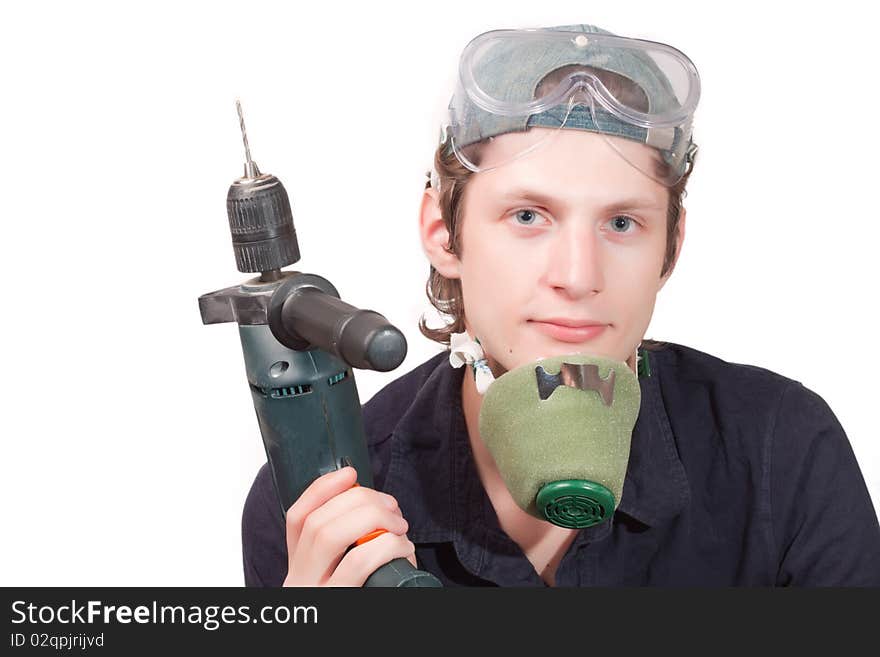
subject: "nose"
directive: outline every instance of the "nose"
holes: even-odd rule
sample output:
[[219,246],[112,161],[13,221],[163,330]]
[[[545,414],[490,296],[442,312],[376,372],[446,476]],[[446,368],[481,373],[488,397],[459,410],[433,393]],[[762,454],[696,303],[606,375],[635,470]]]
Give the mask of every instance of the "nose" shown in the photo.
[[604,288],[604,280],[601,254],[596,233],[591,227],[591,222],[569,220],[564,222],[548,249],[545,281],[547,285],[573,299],[577,299],[597,294]]

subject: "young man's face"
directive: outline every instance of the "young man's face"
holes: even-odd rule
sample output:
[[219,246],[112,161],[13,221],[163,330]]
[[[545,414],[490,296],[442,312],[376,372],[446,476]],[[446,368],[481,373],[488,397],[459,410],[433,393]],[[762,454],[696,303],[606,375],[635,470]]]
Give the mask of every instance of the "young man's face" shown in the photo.
[[[499,168],[474,174],[467,184],[462,210],[461,257],[447,263],[440,273],[461,280],[467,329],[482,345],[496,375],[546,356],[583,352],[624,361],[631,357],[648,328],[657,294],[666,281],[660,279],[666,245],[668,189],[637,170],[610,147],[602,135],[565,128],[540,148]],[[653,154],[650,148],[629,140],[612,138],[629,159],[651,171]],[[598,322],[602,330],[566,330],[547,322],[554,319],[573,323]],[[515,148],[522,135],[512,134],[496,138],[488,148],[499,150]],[[680,240],[684,238],[684,216],[680,217]]]

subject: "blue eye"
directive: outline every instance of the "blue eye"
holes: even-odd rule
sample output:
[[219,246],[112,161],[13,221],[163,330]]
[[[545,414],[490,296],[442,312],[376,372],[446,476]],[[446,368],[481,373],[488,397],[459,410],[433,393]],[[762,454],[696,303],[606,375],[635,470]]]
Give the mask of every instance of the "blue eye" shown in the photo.
[[536,220],[540,215],[537,211],[525,209],[527,210],[518,210],[514,215],[517,219],[522,218],[523,222],[519,225],[534,225],[536,222]]
[[[632,218],[624,215],[618,215],[611,220],[612,225],[615,232],[621,233],[632,232],[625,230],[629,224],[634,224],[635,222]],[[617,230],[618,227],[622,230]]]

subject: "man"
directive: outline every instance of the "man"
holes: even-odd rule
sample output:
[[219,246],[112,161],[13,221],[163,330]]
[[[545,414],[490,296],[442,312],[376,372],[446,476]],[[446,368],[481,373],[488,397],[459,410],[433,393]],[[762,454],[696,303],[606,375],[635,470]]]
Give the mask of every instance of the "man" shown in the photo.
[[[644,341],[657,296],[672,272],[684,242],[686,213],[680,202],[695,158],[690,125],[699,96],[699,79],[690,59],[666,45],[618,37],[592,26],[567,26],[545,30],[501,30],[480,35],[462,52],[461,79],[450,106],[451,116],[421,208],[420,237],[430,263],[429,300],[452,321],[440,330],[421,325],[424,335],[450,347],[384,388],[362,408],[377,490],[354,487],[355,473],[349,467],[316,479],[282,519],[266,466],[260,471],[247,501],[243,522],[245,574],[248,585],[361,585],[376,568],[399,556],[437,576],[446,585],[650,585],[659,586],[880,585],[880,527],[846,435],[823,399],[793,380],[759,368],[728,363],[681,345]],[[629,451],[623,494],[612,517],[597,526],[576,529],[550,524],[517,504],[479,430],[485,389],[505,373],[545,357],[586,353],[624,363],[637,375],[642,397]],[[377,527],[386,530],[371,541],[358,541]]]

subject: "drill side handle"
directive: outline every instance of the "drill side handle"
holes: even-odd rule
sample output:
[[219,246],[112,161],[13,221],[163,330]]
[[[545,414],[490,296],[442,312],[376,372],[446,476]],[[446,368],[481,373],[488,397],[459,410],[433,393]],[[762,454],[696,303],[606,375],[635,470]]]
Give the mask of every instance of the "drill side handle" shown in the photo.
[[392,371],[403,362],[407,352],[406,340],[402,333],[383,316],[375,311],[358,308],[342,301],[334,286],[323,277],[296,272],[286,277],[272,295],[267,314],[270,327],[277,340],[291,349],[306,349],[319,348],[335,356],[354,368],[381,371]]

